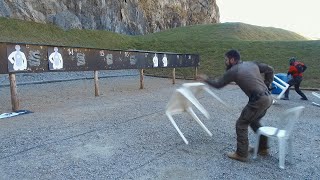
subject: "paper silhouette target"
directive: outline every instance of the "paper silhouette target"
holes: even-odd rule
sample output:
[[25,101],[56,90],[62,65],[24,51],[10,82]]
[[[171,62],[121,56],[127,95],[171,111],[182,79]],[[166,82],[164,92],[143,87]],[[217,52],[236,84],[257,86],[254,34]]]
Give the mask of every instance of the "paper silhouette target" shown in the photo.
[[153,67],[158,67],[158,58],[156,53],[155,52],[153,59]]
[[9,48],[7,49],[8,53],[9,54],[8,59],[10,63],[8,63],[8,68],[9,72],[16,71],[22,71],[27,70],[27,60],[25,55],[24,52],[21,51],[21,49],[20,45],[15,45],[14,51],[10,52],[9,53]]
[[168,62],[166,54],[164,54],[164,57],[162,59],[163,67],[167,67],[168,66]]
[[[59,51],[57,47],[55,47],[54,46],[53,51],[55,51],[50,54],[49,55],[49,69],[52,70],[56,70],[63,69],[63,59],[61,53],[57,52]],[[48,47],[48,51],[49,53],[49,49]]]

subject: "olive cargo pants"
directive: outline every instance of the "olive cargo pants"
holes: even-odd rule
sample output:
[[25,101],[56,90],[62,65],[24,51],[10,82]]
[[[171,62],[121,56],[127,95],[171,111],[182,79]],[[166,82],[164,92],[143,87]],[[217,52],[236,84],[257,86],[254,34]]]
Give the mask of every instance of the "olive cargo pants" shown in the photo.
[[[248,148],[249,144],[248,137],[248,128],[249,124],[250,126],[255,133],[257,131],[259,127],[261,127],[260,121],[265,114],[266,114],[267,110],[272,104],[273,99],[271,95],[261,95],[257,100],[253,101],[249,101],[248,103],[242,111],[242,112],[236,123],[237,145],[237,151],[236,149],[237,154],[243,157],[247,157],[248,155]],[[260,139],[259,149],[267,149],[268,147],[268,140],[266,136],[261,136]]]

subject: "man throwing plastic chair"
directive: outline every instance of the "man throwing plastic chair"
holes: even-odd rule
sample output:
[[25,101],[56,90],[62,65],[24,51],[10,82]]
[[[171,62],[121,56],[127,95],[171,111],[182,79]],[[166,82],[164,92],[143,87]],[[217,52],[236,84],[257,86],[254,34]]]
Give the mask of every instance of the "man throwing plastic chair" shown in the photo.
[[[225,59],[226,71],[220,78],[213,80],[209,79],[206,75],[201,75],[197,78],[202,81],[203,81],[216,88],[221,88],[227,85],[231,82],[235,82],[249,98],[249,102],[242,111],[242,112],[236,123],[237,144],[237,148],[235,152],[228,153],[227,156],[232,159],[240,161],[247,161],[248,151],[249,147],[248,134],[248,128],[249,124],[255,133],[261,125],[260,122],[261,118],[265,115],[268,108],[272,105],[273,99],[269,90],[270,85],[273,82],[274,72],[272,67],[262,63],[254,62],[242,62],[240,59],[240,53],[235,50],[229,50],[225,55]],[[259,152],[267,152],[267,136],[261,136],[259,148]],[[265,77],[264,80],[260,73],[264,73]]]

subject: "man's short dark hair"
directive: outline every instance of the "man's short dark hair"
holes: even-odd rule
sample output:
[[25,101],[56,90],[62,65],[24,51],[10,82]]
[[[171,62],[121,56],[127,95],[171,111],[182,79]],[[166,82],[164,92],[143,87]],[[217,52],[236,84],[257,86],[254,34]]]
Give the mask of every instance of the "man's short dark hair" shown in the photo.
[[225,56],[229,58],[230,60],[230,58],[234,58],[235,61],[239,61],[241,57],[240,58],[240,54],[237,50],[231,49],[233,50],[229,50],[229,51],[225,53]]
[[293,65],[294,62],[296,62],[296,58],[295,57],[291,57],[289,60],[289,65]]

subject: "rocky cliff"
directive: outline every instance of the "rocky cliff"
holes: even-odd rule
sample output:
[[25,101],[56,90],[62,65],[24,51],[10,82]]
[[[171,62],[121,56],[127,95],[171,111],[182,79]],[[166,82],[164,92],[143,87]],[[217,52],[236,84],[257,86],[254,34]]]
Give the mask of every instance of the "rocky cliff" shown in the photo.
[[219,23],[219,10],[215,0],[0,0],[0,16],[44,23],[52,23],[66,30],[74,28],[81,29],[90,29],[107,30],[119,33],[126,34],[135,35],[161,31],[165,29],[189,25],[215,23]]

